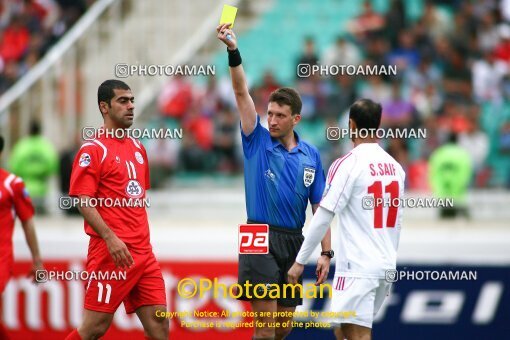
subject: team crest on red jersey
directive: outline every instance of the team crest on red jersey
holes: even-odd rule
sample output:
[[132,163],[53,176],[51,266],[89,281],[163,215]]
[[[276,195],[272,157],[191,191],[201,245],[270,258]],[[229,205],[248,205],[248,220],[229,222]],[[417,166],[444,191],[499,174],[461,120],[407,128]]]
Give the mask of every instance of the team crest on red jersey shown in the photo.
[[135,180],[129,180],[126,186],[126,188],[125,190],[127,195],[133,198],[139,198],[143,196],[143,189],[139,182]]

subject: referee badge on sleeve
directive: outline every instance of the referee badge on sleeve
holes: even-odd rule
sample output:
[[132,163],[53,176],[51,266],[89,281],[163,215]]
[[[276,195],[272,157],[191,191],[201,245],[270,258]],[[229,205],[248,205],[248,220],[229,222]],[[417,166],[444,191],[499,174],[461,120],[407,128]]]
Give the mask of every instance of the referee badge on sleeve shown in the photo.
[[305,167],[304,170],[303,180],[305,187],[309,187],[313,182],[315,177],[315,169],[313,168]]

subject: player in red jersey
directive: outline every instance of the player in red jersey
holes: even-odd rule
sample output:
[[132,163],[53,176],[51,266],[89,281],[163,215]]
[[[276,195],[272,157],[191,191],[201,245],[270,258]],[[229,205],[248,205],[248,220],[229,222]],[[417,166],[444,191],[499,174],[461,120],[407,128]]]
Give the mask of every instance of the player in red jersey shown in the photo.
[[[32,203],[23,183],[22,179],[0,168],[0,306],[1,304],[1,295],[7,284],[10,278],[14,261],[12,239],[16,216],[18,216],[21,221],[27,243],[31,252],[33,261],[33,268],[29,275],[35,278],[35,271],[44,269],[40,255],[33,221],[34,209]],[[0,321],[0,339],[9,339],[7,332]],[[3,150],[4,144],[4,139],[0,135],[0,155]]]
[[[134,97],[128,85],[118,80],[107,80],[98,87],[98,105],[104,120],[104,126],[96,134],[96,139],[92,139],[84,143],[75,158],[72,171],[69,196],[80,198],[79,210],[84,217],[85,232],[90,236],[87,260],[87,272],[96,274],[96,278],[91,275],[86,287],[85,300],[85,309],[81,326],[68,335],[67,339],[97,339],[105,334],[119,305],[123,302],[127,313],[136,312],[144,328],[145,336],[150,339],[168,339],[168,319],[156,317],[156,311],[166,312],[166,298],[164,282],[159,264],[154,256],[150,242],[149,227],[145,207],[123,206],[104,206],[87,204],[93,197],[98,203],[100,198],[126,200],[144,199],[146,190],[150,189],[148,160],[145,149],[139,141],[128,136],[126,132],[133,122],[134,114]],[[126,274],[126,279],[122,280],[122,272]]]

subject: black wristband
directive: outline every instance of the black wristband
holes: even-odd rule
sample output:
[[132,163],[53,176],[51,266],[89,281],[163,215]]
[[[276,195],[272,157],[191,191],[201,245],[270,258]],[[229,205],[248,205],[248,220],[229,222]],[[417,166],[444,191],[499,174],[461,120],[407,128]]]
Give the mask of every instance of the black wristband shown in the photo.
[[242,59],[239,51],[237,47],[235,50],[229,50],[227,47],[228,55],[229,67],[235,67],[239,66],[242,62]]

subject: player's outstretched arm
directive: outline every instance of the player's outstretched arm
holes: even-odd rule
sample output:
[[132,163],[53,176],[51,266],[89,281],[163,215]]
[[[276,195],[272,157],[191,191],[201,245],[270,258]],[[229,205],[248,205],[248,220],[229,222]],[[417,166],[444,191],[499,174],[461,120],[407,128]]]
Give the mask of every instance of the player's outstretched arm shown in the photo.
[[253,100],[250,96],[244,70],[242,64],[235,66],[230,63],[230,60],[236,61],[240,59],[239,51],[237,49],[237,41],[234,32],[229,28],[231,23],[218,25],[216,29],[218,33],[217,37],[226,45],[229,52],[229,66],[231,77],[233,90],[235,95],[237,106],[240,113],[241,125],[243,131],[247,136],[254,130],[256,123],[256,116],[257,114]]
[[[88,203],[78,207],[81,213],[87,222],[93,229],[106,243],[108,249],[117,267],[128,269],[134,262],[134,261],[125,243],[108,227],[95,207],[91,207]],[[80,201],[84,202],[90,199],[90,197],[83,195],[79,195]]]
[[25,236],[26,241],[31,253],[33,262],[32,269],[29,275],[35,279],[36,271],[44,269],[38,245],[34,224],[33,218],[30,218],[22,222],[22,226]]

